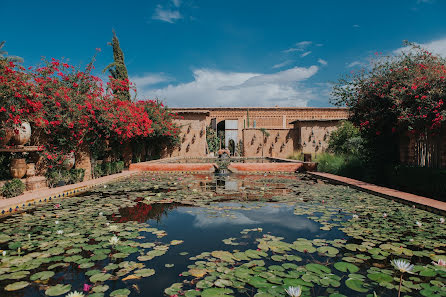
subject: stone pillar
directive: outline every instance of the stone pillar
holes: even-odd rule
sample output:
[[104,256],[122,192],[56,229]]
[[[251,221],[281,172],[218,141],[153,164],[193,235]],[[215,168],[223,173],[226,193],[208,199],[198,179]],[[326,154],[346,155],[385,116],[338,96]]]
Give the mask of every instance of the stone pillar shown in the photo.
[[85,170],[84,182],[85,181],[89,180],[92,178],[91,159],[90,149],[89,149],[88,145],[85,144],[84,143],[76,153],[75,156],[75,168],[80,168]]

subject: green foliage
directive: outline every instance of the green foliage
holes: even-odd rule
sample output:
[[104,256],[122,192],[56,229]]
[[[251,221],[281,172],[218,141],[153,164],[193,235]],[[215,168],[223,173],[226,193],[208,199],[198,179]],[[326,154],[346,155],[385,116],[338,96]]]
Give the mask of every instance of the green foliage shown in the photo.
[[98,163],[94,166],[93,171],[93,173],[94,177],[98,178],[100,177],[118,173],[122,172],[124,168],[124,162],[122,161],[115,161],[111,162],[108,162]]
[[[113,48],[113,52],[114,62],[106,67],[102,72],[109,70],[111,76],[114,80],[121,81],[128,81],[128,74],[125,63],[124,59],[124,55],[122,50],[120,47],[119,41],[114,30],[113,31],[113,36],[112,41],[110,44]],[[120,100],[130,100],[130,96],[129,87],[126,87],[122,89],[115,89],[114,92]]]
[[9,166],[12,155],[8,153],[1,153],[0,156],[0,179],[4,180],[10,178],[10,173]]
[[98,178],[104,175],[104,173],[102,168],[102,164],[95,164],[93,170],[93,176],[96,178]]
[[356,155],[360,154],[364,148],[364,141],[361,136],[360,130],[356,127],[351,122],[347,121],[343,121],[339,127],[335,131],[330,134],[328,150],[332,152],[337,154]]
[[25,190],[25,186],[23,182],[19,179],[13,179],[10,181],[6,182],[3,186],[1,190],[3,196],[7,198],[9,198],[21,195],[24,191]]
[[325,172],[337,175],[349,177],[363,180],[368,178],[368,173],[365,166],[363,161],[358,156],[354,156],[340,155],[328,153],[321,153],[323,154],[318,154],[315,160],[318,164],[318,171]]
[[214,153],[218,151],[220,147],[220,139],[217,135],[217,133],[211,126],[207,126],[209,127],[206,127],[206,139],[209,151],[210,152],[214,152]]
[[299,161],[303,161],[304,159],[304,155],[302,151],[294,151],[292,154],[287,156],[287,159],[297,160]]
[[0,59],[4,59],[5,58],[9,61],[18,62],[22,63],[24,61],[22,57],[8,55],[8,52],[4,50],[3,51],[4,44],[5,46],[5,41],[1,41],[0,44]]
[[85,174],[85,170],[80,168],[73,168],[69,170],[67,170],[63,168],[55,168],[53,169],[48,171],[46,175],[48,186],[52,188],[52,187],[56,187],[61,185],[72,184],[78,183],[83,181]]
[[85,173],[85,169],[79,168],[73,168],[70,170],[71,182],[74,183],[78,183],[83,181],[84,179]]
[[385,172],[387,183],[393,187],[406,191],[446,201],[446,169],[439,169],[400,165],[393,168],[392,167],[388,168]]

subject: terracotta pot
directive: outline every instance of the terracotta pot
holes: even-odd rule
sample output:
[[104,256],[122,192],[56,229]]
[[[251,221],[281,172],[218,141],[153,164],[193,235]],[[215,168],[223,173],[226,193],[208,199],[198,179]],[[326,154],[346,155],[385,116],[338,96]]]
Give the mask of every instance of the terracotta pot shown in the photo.
[[68,170],[70,170],[75,164],[75,156],[74,152],[66,155],[65,154],[65,159],[63,164],[65,169]]
[[25,166],[27,166],[26,176],[28,177],[32,177],[36,175],[35,168],[35,163],[29,163]]
[[306,171],[316,171],[317,169],[317,167],[318,163],[314,162],[306,162],[302,164],[305,166],[303,166]]
[[22,158],[23,159],[12,159],[10,165],[10,173],[13,178],[17,178],[20,179],[24,177],[27,171],[27,167],[26,160]]
[[11,139],[13,135],[13,129],[8,127],[7,129],[6,127],[1,129],[0,130],[0,146],[4,146],[8,144],[8,143]]
[[19,125],[17,125],[13,128],[14,132],[12,138],[14,144],[17,145],[23,145],[27,143],[30,140],[31,136],[31,127],[29,123],[27,122],[23,122]]

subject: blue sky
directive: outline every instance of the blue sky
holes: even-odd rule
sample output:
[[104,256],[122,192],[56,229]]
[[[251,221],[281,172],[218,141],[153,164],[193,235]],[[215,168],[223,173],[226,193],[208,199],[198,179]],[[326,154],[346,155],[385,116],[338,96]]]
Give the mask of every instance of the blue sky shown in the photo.
[[26,66],[38,64],[42,56],[69,59],[72,64],[85,66],[97,48],[103,49],[96,60],[97,75],[105,76],[99,72],[112,61],[112,49],[106,44],[111,40],[113,28],[117,32],[125,57],[130,77],[137,85],[139,98],[160,98],[172,107],[219,106],[329,106],[330,83],[341,76],[366,65],[375,52],[393,53],[401,47],[403,39],[423,44],[432,51],[446,56],[446,23],[444,19],[446,0],[348,1],[248,0],[218,0],[82,1],[11,1],[3,0],[0,22],[0,40],[6,40],[5,48],[10,54],[24,57]]

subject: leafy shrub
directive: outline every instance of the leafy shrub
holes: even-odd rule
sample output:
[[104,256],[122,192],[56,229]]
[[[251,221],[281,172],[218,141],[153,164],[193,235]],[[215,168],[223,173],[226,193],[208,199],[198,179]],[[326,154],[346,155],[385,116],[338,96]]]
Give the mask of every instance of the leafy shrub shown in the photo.
[[62,169],[55,169],[51,170],[48,170],[46,175],[47,181],[48,186],[51,188],[56,187],[62,184],[69,184],[70,180],[71,180],[71,176],[68,170]]
[[96,164],[93,169],[93,174],[95,178],[97,178],[103,176],[104,174],[102,167],[102,164]]
[[25,187],[24,183],[19,179],[14,178],[10,181],[6,182],[3,186],[1,190],[3,196],[7,198],[18,196],[24,193]]
[[85,173],[85,169],[76,168],[74,168],[70,170],[62,169],[57,169],[49,170],[46,175],[48,186],[52,188],[52,187],[56,187],[61,185],[72,184],[78,183],[83,181]]
[[343,121],[339,127],[334,131],[330,135],[328,150],[334,153],[338,154],[355,155],[359,155],[363,151],[364,147],[364,141],[361,137],[359,128],[355,127],[351,122],[347,121]]
[[325,172],[337,175],[349,177],[356,179],[367,179],[367,172],[365,168],[364,163],[358,156],[352,156],[340,155],[327,153],[319,154],[315,160],[318,164],[318,171]]
[[79,168],[74,168],[70,170],[70,174],[71,178],[70,182],[73,183],[78,183],[83,181],[84,179],[85,173],[85,169]]
[[119,173],[123,171],[124,167],[124,162],[122,161],[118,161],[117,163],[116,161],[117,172]]
[[113,173],[112,170],[112,163],[110,162],[105,162],[107,163],[103,163],[102,166],[103,175],[107,176],[108,175],[112,174]]

